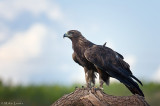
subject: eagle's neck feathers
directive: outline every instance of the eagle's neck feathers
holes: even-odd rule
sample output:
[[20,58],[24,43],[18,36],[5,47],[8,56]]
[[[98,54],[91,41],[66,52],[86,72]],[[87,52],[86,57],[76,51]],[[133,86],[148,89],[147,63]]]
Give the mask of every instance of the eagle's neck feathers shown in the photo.
[[87,49],[94,45],[92,42],[88,41],[85,37],[81,36],[77,38],[72,40],[72,46],[73,50],[77,52],[81,52],[81,53],[85,51]]

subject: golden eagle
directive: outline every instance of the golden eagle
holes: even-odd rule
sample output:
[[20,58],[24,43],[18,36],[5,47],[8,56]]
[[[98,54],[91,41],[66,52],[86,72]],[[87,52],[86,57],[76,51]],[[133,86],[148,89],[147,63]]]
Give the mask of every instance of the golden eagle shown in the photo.
[[123,59],[124,59],[122,55],[108,47],[104,46],[106,45],[106,43],[103,45],[97,45],[91,42],[84,37],[79,31],[75,30],[71,30],[66,33],[65,33],[63,37],[68,37],[72,42],[72,47],[74,51],[72,55],[73,60],[84,68],[85,73],[85,77],[87,85],[87,87],[92,87],[91,84],[95,85],[96,72],[97,73],[99,74],[100,88],[103,88],[103,82],[105,82],[108,86],[109,84],[109,78],[111,77],[115,78],[125,85],[133,94],[137,94],[141,96],[145,96],[139,87],[139,86],[135,81],[139,82],[142,85],[141,81],[136,78],[131,72],[129,64],[124,61]]

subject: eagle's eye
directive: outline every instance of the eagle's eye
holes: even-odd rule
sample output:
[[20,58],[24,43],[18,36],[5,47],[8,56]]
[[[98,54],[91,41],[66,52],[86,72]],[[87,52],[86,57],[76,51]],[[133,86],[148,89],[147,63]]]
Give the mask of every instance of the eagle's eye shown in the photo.
[[69,32],[68,34],[71,36],[75,35],[74,34],[74,32]]

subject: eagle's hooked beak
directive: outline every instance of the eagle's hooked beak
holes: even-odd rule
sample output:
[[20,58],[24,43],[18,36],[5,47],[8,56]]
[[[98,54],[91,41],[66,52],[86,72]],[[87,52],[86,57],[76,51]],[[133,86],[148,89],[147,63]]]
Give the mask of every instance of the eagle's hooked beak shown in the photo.
[[65,37],[69,37],[67,33],[66,32],[63,36],[63,39]]
[[66,32],[63,36],[63,38],[66,37],[70,38],[71,36],[68,34]]

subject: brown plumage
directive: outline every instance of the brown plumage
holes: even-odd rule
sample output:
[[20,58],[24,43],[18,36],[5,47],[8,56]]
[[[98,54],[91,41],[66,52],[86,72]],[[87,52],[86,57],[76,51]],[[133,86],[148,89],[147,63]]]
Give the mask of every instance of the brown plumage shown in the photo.
[[138,94],[142,96],[144,96],[143,92],[141,90],[135,80],[139,82],[142,86],[141,80],[140,82],[131,72],[129,64],[127,63],[123,60],[124,58],[122,55],[115,51],[110,48],[106,47],[106,43],[103,45],[97,45],[89,41],[85,38],[82,35],[79,31],[75,30],[71,30],[64,34],[64,37],[68,37],[72,42],[72,47],[74,51],[74,52],[72,55],[73,60],[84,68],[87,87],[91,87],[91,83],[92,83],[94,87],[95,83],[95,79],[96,77],[95,73],[97,73],[99,74],[100,88],[104,87],[103,86],[103,82],[105,82],[108,86],[109,84],[109,78],[112,77],[117,79],[122,83],[134,94]]

